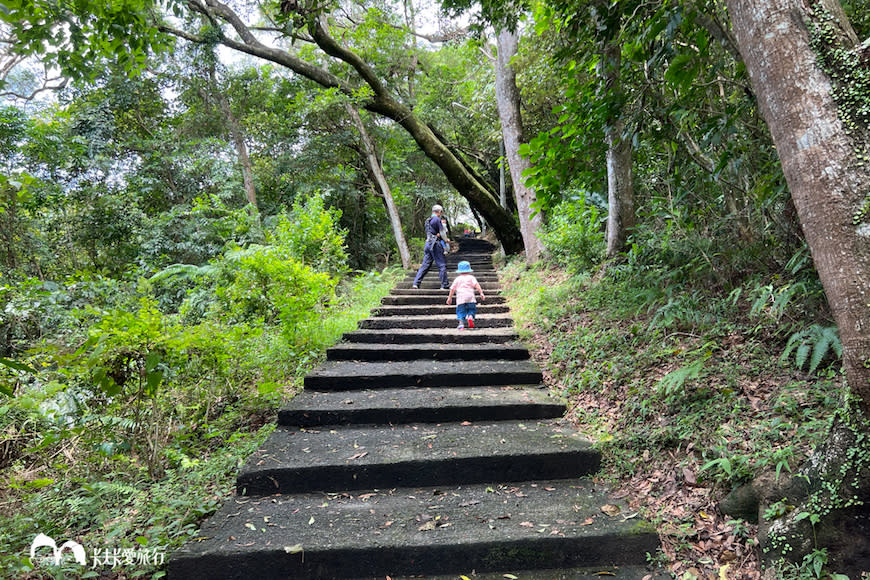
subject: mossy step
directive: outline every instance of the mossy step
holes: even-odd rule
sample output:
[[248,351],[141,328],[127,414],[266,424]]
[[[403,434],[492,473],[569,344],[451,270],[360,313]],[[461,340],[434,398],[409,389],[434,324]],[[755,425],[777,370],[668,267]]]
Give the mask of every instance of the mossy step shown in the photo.
[[[571,479],[530,481],[513,484],[494,479],[480,484],[375,489],[359,492],[321,493],[232,498],[201,527],[196,539],[173,553],[167,569],[171,580],[245,580],[374,578],[442,575],[446,578],[497,571],[584,566],[610,572],[619,566],[642,566],[658,546],[657,534],[622,503],[607,497],[606,490],[591,481]],[[617,506],[619,514],[610,517],[600,510],[603,505]]]
[[348,332],[343,334],[342,340],[350,342],[389,344],[393,345],[425,343],[435,342],[457,344],[506,343],[518,340],[518,335],[514,329],[508,327],[492,328],[478,327],[471,331],[467,330],[457,330],[455,324],[442,328],[419,329],[411,328],[361,329]]
[[[456,309],[455,301],[450,305],[446,305],[446,298],[438,304],[390,305],[382,305],[371,310],[371,316],[385,316],[389,317],[398,316],[446,315],[453,314],[455,319]],[[509,307],[505,304],[490,304],[486,302],[477,302],[476,311],[478,315],[499,314],[505,314],[509,312]]]
[[407,424],[391,426],[355,426],[318,429],[299,429],[280,427],[271,433],[260,449],[249,457],[237,477],[236,487],[238,495],[263,495],[277,493],[327,492],[369,488],[385,488],[425,485],[449,485],[490,481],[521,481],[540,478],[582,477],[598,472],[601,456],[587,440],[568,427],[564,427],[552,421],[487,422],[432,424]]
[[[444,291],[437,294],[399,295],[394,295],[383,297],[380,304],[393,306],[400,305],[444,305],[446,301],[446,296],[447,292]],[[487,294],[486,301],[480,304],[493,305],[503,305],[506,301],[504,297],[500,296],[491,296]],[[424,292],[420,290],[416,292]]]
[[564,402],[552,397],[544,387],[531,385],[522,387],[466,387],[408,388],[331,392],[305,391],[295,397],[278,412],[279,425],[302,427],[348,424],[385,424],[445,422],[554,419],[561,417],[565,411]]
[[[424,278],[423,281],[419,284],[418,289],[430,290],[437,289],[441,289],[440,282],[437,276],[433,278]],[[497,281],[479,280],[479,284],[485,293],[496,290],[501,290],[501,284]],[[400,289],[413,289],[412,284],[413,280],[406,280],[398,283],[396,287]],[[453,280],[453,276],[448,276],[448,289]]]
[[[457,327],[457,321],[454,310],[454,314],[438,314],[396,317],[377,317],[361,320],[357,325],[361,329],[444,329]],[[473,333],[482,328],[508,328],[513,327],[513,319],[505,314],[493,314],[484,316],[478,316],[475,322],[476,328],[472,330],[465,330],[462,332]]]
[[540,369],[530,361],[489,359],[470,361],[439,361],[421,360],[380,362],[328,361],[304,377],[305,389],[322,390],[350,390],[401,387],[442,387],[497,385],[524,385],[540,383],[543,379]]
[[[414,289],[409,286],[404,288],[395,288],[390,292],[390,296],[423,296],[427,297],[436,296],[443,297],[442,300],[445,299],[448,293],[448,289],[443,289],[439,287],[431,288],[422,288]],[[499,296],[502,290],[490,288],[491,289],[484,289],[488,299],[492,296]]]
[[[381,304],[388,306],[408,306],[422,304],[431,304],[437,306],[442,306],[446,303],[447,297],[447,292],[440,292],[437,294],[426,294],[390,296],[384,296],[381,300]],[[489,306],[496,304],[504,304],[505,300],[504,296],[491,296],[487,293],[486,301],[478,304],[479,305],[485,304]],[[416,292],[423,292],[421,289]]]
[[327,359],[337,361],[407,361],[423,359],[428,360],[483,360],[487,359],[524,360],[530,356],[527,348],[519,343],[508,343],[504,344],[494,343],[459,344],[440,342],[409,344],[388,344],[343,342],[327,349]]
[[[498,282],[498,274],[494,271],[486,271],[476,270],[472,273],[479,281],[494,282]],[[433,267],[424,275],[423,280],[439,280],[439,273],[437,269]],[[447,271],[448,277],[452,279],[457,275],[456,268],[448,268]],[[411,281],[416,277],[416,272],[406,275],[405,281]]]

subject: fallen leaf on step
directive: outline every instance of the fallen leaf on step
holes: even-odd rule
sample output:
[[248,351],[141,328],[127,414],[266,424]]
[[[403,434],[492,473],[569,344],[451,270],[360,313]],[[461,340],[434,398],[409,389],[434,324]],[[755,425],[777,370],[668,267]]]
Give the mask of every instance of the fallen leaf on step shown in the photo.
[[436,522],[433,520],[429,520],[431,521],[428,521],[418,528],[419,531],[428,531],[436,529]]
[[291,546],[286,546],[284,547],[284,551],[289,554],[294,554],[299,553],[303,551],[303,546],[300,544],[296,544]]
[[602,512],[611,517],[618,515],[620,513],[620,509],[618,506],[611,504],[606,504],[600,508]]
[[468,421],[464,421],[460,424],[463,426],[471,426],[472,424],[472,422]]
[[588,517],[590,518],[587,518],[579,525],[584,526],[590,525],[594,523],[594,518],[592,517]]
[[313,525],[315,521],[315,518],[312,516],[309,521],[308,523],[309,525]]
[[256,531],[256,526],[253,524],[249,522],[245,524],[245,527],[253,531]]
[[531,522],[525,521],[527,522],[521,522],[519,525],[523,527],[534,527],[534,524]]
[[368,452],[361,452],[355,454],[348,458],[348,460],[354,460],[359,459],[368,455]]
[[518,577],[512,574],[504,574],[503,577],[510,580],[518,580]]
[[608,571],[601,571],[594,574],[597,576],[616,576],[616,574],[612,572]]

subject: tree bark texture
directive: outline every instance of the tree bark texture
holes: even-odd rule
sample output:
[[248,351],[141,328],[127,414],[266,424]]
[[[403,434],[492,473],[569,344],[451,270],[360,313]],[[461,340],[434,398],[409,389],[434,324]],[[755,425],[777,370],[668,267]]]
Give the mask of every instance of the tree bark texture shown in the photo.
[[398,249],[403,268],[408,269],[413,267],[410,252],[403,231],[401,220],[380,161],[377,155],[375,145],[358,111],[349,103],[346,108],[360,134],[367,166],[374,180],[380,196],[384,201]]
[[520,155],[519,148],[524,141],[522,117],[520,107],[520,94],[516,82],[516,74],[509,61],[518,53],[519,32],[502,29],[497,34],[496,78],[495,82],[496,98],[502,129],[503,140],[519,215],[520,227],[526,254],[526,258],[529,263],[537,262],[543,249],[538,236],[542,223],[540,212],[533,215],[532,205],[536,200],[535,191],[525,185],[523,173],[532,166],[528,159]]
[[[607,147],[606,160],[606,168],[608,187],[608,212],[606,230],[606,253],[608,257],[615,257],[625,248],[629,233],[636,223],[634,203],[634,195],[632,165],[633,152],[630,139],[623,138],[624,127],[617,111],[610,119],[605,130],[605,139]],[[614,42],[609,42],[604,48],[599,73],[606,92],[618,91],[620,59],[620,46]]]
[[[372,67],[351,50],[341,45],[328,34],[325,16],[311,17],[308,29],[312,39],[324,53],[351,66],[361,81],[371,89],[372,95],[362,106],[367,110],[391,119],[404,128],[415,141],[425,155],[437,165],[454,188],[477,208],[492,228],[507,253],[517,253],[523,250],[522,237],[513,215],[500,206],[496,197],[486,186],[482,177],[465,165],[435,133],[404,104],[391,95]],[[257,38],[247,24],[228,5],[216,0],[205,0],[205,2],[192,2],[187,5],[210,20],[224,22],[232,28],[238,39],[221,32],[220,43],[230,48],[283,66],[327,88],[335,88],[352,98],[359,86],[344,81],[324,68],[306,61],[286,50],[266,45]],[[161,30],[194,42],[205,42],[201,37],[164,24]]]
[[209,71],[210,81],[217,100],[224,117],[241,166],[243,178],[243,186],[246,198],[251,207],[256,210],[258,208],[253,169],[242,129],[232,110],[230,103],[225,94],[219,88],[214,64],[210,64]]
[[853,216],[859,215],[870,185],[870,174],[858,164],[855,142],[847,135],[838,115],[829,78],[820,67],[811,45],[807,23],[812,17],[806,0],[727,0],[734,30],[764,117],[770,129],[800,221],[841,337],[846,378],[850,388],[859,398],[865,415],[870,416],[870,314],[870,223],[854,223]]
[[[870,417],[870,312],[870,225],[859,218],[870,184],[870,174],[858,164],[856,150],[860,145],[845,132],[832,93],[832,85],[812,47],[809,24],[815,20],[814,12],[831,1],[789,0],[726,0],[735,34],[763,116],[769,126],[803,231],[840,332],[846,381],[859,407],[846,417],[853,427],[840,420],[831,431],[825,444],[817,448],[802,469],[808,489],[797,495],[793,512],[771,522],[762,521],[759,534],[769,560],[781,556],[796,562],[816,548],[827,548],[832,570],[849,575],[870,566],[870,534],[867,505],[870,500],[870,471],[866,458],[868,453],[866,417]],[[771,502],[790,495],[779,486],[769,496]],[[800,516],[806,512],[819,516],[821,520],[811,525],[808,518]],[[853,506],[843,499],[853,497],[864,505]],[[821,514],[816,500],[828,506]]]

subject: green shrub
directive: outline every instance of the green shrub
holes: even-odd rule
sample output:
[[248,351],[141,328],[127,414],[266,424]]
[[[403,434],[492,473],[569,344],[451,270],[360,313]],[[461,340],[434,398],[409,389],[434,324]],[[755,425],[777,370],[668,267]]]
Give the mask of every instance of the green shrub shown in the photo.
[[323,197],[318,194],[304,201],[297,199],[294,203],[290,215],[284,214],[279,216],[273,231],[267,238],[272,243],[285,249],[294,258],[317,271],[339,274],[346,272],[348,258],[344,244],[345,233],[338,226],[341,215],[339,210],[325,207]]
[[284,248],[254,245],[244,249],[232,250],[225,254],[221,278],[214,290],[216,301],[213,305],[213,313],[224,319],[234,322],[249,321],[260,319],[269,324],[280,322],[283,327],[293,326],[305,318],[313,317],[332,299],[337,281],[326,272],[318,272],[288,254]]
[[559,264],[576,271],[588,269],[599,263],[604,258],[605,242],[603,227],[605,216],[597,207],[587,201],[585,194],[581,194],[563,202],[554,208],[544,229],[542,240],[552,259]]

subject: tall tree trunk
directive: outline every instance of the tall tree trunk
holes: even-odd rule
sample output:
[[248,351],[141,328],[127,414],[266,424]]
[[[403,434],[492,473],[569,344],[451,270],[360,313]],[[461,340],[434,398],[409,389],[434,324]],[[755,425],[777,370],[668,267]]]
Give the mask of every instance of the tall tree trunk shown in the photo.
[[[834,496],[848,487],[849,499],[854,495],[865,502],[870,499],[870,468],[868,465],[867,418],[870,417],[870,226],[861,216],[870,189],[870,173],[860,163],[858,151],[866,155],[867,128],[863,127],[864,144],[848,136],[833,98],[831,80],[819,64],[819,57],[811,46],[810,30],[832,14],[831,26],[838,25],[843,32],[851,28],[831,0],[726,0],[739,48],[747,67],[760,108],[771,132],[803,230],[843,342],[843,362],[847,384],[857,399],[857,414],[840,423],[824,447],[816,452],[808,463],[810,473],[828,483],[848,474],[848,484],[825,484],[822,490],[834,488]],[[809,518],[785,517],[770,524],[775,533],[767,534],[768,540],[778,535],[810,538],[791,552],[799,558],[803,549],[813,550],[813,538],[818,537],[818,547],[831,547],[819,533],[824,526],[846,524],[851,517],[835,504],[812,529],[803,529],[803,534],[794,534]],[[828,46],[821,50],[855,51],[852,33],[825,35],[826,41],[840,46]],[[864,564],[870,560],[870,545],[861,534],[845,535],[849,551],[862,542]],[[795,516],[806,509],[812,513],[812,505],[803,504],[793,511]],[[833,466],[834,480],[826,479],[822,472]],[[851,461],[846,454],[849,446],[856,455]]]
[[416,9],[414,4],[414,0],[404,0],[403,3],[406,24],[411,32],[412,47],[410,52],[412,61],[407,74],[408,88],[408,99],[412,104],[415,100],[416,91],[415,86],[415,74],[418,62],[417,57],[416,14]]
[[[619,117],[620,111],[616,111],[608,121],[605,131],[605,138],[607,146],[606,161],[606,169],[608,185],[608,211],[606,231],[606,252],[608,257],[614,257],[625,248],[628,236],[635,223],[634,194],[632,170],[632,158],[633,154],[631,140],[623,137],[624,124]],[[608,41],[602,52],[599,74],[605,90],[618,100],[620,79],[621,51],[620,45],[613,41]]]
[[251,207],[256,210],[258,206],[253,175],[253,168],[245,141],[245,137],[240,125],[233,112],[229,101],[218,85],[214,62],[210,62],[209,70],[210,80],[217,100],[224,117],[241,166],[243,178],[243,185],[246,198]]
[[374,143],[367,130],[358,111],[351,104],[346,104],[346,108],[360,134],[365,155],[365,159],[368,169],[385,204],[402,263],[404,269],[409,269],[413,267],[410,252],[403,231],[401,220],[380,161],[377,155]]
[[510,64],[511,59],[517,54],[519,37],[518,32],[502,29],[497,34],[496,79],[495,85],[498,110],[502,128],[503,139],[518,210],[521,232],[528,262],[533,263],[539,259],[542,249],[538,234],[541,224],[541,216],[540,212],[533,214],[532,204],[536,201],[535,192],[524,184],[523,172],[531,167],[530,161],[519,153],[520,145],[524,142],[523,127],[520,106],[520,95],[516,82],[516,74]]

